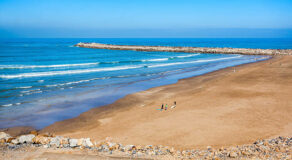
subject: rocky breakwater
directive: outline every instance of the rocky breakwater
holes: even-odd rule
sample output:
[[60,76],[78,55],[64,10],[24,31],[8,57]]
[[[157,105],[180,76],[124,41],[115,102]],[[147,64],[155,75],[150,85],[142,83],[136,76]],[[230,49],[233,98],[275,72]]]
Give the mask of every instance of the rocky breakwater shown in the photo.
[[125,50],[146,51],[155,51],[176,52],[182,52],[199,53],[203,53],[224,54],[234,54],[253,55],[292,55],[292,49],[258,49],[238,48],[218,48],[198,47],[179,47],[159,46],[145,46],[125,45],[112,45],[108,44],[92,43],[81,43],[81,42],[75,45],[75,46],[79,47],[90,48],[102,49],[119,50]]
[[112,142],[110,137],[103,141],[94,142],[89,138],[82,138],[78,139],[56,136],[49,134],[38,135],[36,131],[30,133],[32,134],[22,135],[17,137],[13,137],[6,133],[0,131],[0,146],[5,152],[5,149],[12,150],[18,149],[22,147],[37,147],[61,149],[86,149],[95,151],[103,155],[129,157],[137,157],[157,159],[254,159],[291,159],[292,149],[292,137],[279,137],[271,139],[258,140],[252,144],[243,145],[234,147],[213,148],[209,146],[205,149],[176,150],[174,148],[166,146],[156,146],[150,145],[144,146],[128,145]]

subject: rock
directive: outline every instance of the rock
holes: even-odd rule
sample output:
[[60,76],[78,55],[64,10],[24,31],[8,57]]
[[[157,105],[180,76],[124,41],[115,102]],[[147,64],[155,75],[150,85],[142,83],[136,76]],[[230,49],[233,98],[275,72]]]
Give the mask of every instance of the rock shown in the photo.
[[148,145],[144,147],[147,149],[153,149],[153,146],[152,145]]
[[12,140],[16,138],[10,137],[12,138],[8,138],[6,142],[9,143],[11,143]]
[[103,145],[102,146],[101,145],[102,151],[107,152],[109,151],[109,147],[107,145]]
[[19,143],[18,139],[14,139],[10,142],[13,144],[19,144]]
[[32,143],[32,141],[35,136],[36,135],[30,134],[28,135],[23,135],[19,137],[18,138],[19,143]]
[[60,141],[60,145],[64,147],[68,147],[69,145],[69,138],[61,138]]
[[85,138],[87,139],[83,139],[83,141],[82,145],[85,147],[93,147],[93,143],[91,142],[90,138]]
[[132,145],[126,145],[125,148],[126,151],[130,151],[136,146]]
[[229,154],[229,157],[234,158],[238,157],[237,156],[237,153],[233,151],[232,150]]
[[78,142],[78,139],[69,139],[69,146],[72,147],[77,147],[78,145],[77,146]]
[[48,144],[43,145],[44,148],[49,148],[51,146]]
[[3,137],[3,139],[0,139],[0,144],[2,144],[6,143],[6,141]]
[[143,155],[143,153],[139,151],[135,154],[139,157],[142,157]]
[[45,137],[41,135],[39,135],[34,138],[33,139],[33,143],[38,144],[49,144],[51,139],[51,137]]
[[251,155],[250,151],[246,150],[248,151],[244,151],[240,152],[243,154],[241,155],[247,156]]
[[120,150],[121,145],[119,144],[117,144],[113,147],[118,150],[119,148]]
[[51,146],[60,147],[60,145],[62,137],[58,136],[56,137],[51,138],[50,143]]
[[137,150],[142,150],[142,146],[139,145],[137,146],[136,147]]
[[12,137],[8,134],[4,132],[0,132],[0,139],[5,139],[6,142],[9,138],[10,138]]
[[114,148],[116,147],[116,143],[108,142],[108,146]]
[[183,150],[181,153],[183,155],[187,154],[185,153],[187,152]]
[[83,146],[83,144],[84,138],[80,138],[82,139],[78,139],[77,145],[79,146]]

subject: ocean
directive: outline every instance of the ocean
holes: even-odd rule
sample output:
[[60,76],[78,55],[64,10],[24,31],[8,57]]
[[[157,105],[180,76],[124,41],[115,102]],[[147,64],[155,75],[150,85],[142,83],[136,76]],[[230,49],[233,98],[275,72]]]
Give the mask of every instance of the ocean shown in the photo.
[[20,126],[30,126],[40,129],[58,121],[75,117],[82,113],[92,108],[109,104],[129,94],[155,87],[163,85],[176,83],[180,79],[196,76],[224,68],[267,59],[271,57],[265,56],[258,56],[215,54],[163,52],[151,52],[95,49],[74,47],[79,42],[93,42],[110,44],[133,45],[170,46],[218,47],[277,49],[292,49],[292,39],[174,39],[146,39],[74,39],[0,39],[0,128]]

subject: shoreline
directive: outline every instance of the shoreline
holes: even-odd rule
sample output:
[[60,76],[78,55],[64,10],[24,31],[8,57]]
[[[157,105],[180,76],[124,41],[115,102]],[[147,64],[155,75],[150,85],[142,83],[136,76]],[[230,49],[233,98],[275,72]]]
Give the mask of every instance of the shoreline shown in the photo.
[[[81,159],[79,158],[94,159],[98,158],[105,159],[166,159],[187,159],[191,158],[200,159],[204,158],[217,159],[236,159],[245,158],[250,159],[257,158],[261,159],[274,158],[278,159],[281,158],[288,159],[292,157],[289,148],[291,148],[291,136],[292,130],[291,121],[288,121],[288,125],[284,125],[287,131],[283,130],[272,136],[260,136],[257,140],[244,141],[237,143],[226,145],[214,145],[187,147],[183,147],[167,145],[160,145],[149,143],[145,144],[123,143],[114,137],[107,137],[104,139],[85,138],[81,136],[88,136],[87,132],[92,132],[95,126],[86,128],[86,125],[96,122],[93,118],[100,116],[98,123],[109,123],[108,116],[112,116],[114,111],[115,113],[131,111],[132,106],[128,106],[122,102],[124,98],[116,102],[124,104],[120,106],[111,104],[111,108],[108,106],[103,106],[102,112],[95,113],[92,117],[87,113],[82,113],[85,117],[81,118],[82,122],[76,125],[78,121],[64,120],[71,124],[72,130],[69,131],[66,125],[61,128],[66,123],[60,122],[59,127],[54,132],[54,127],[47,130],[42,130],[38,132],[34,131],[30,132],[29,135],[13,136],[13,138],[6,137],[6,140],[1,139],[0,145],[0,149],[3,153],[0,157],[5,159],[8,157],[16,159],[31,158],[46,158],[54,159],[58,158],[67,159]],[[291,62],[292,56],[276,56],[267,60],[230,67],[207,73],[202,75],[189,78],[181,79],[177,83],[153,88],[142,92],[147,92],[155,90],[163,90],[170,87],[174,87],[182,83],[187,83],[191,81],[198,81],[203,87],[196,88],[195,92],[201,92],[206,86],[206,83],[210,83],[207,87],[212,87],[212,82],[233,76],[237,72],[243,72],[248,69],[256,70],[272,64],[272,68],[279,69],[291,68],[289,73],[291,73],[292,66]],[[137,92],[126,99],[138,102],[135,95],[144,93]],[[25,142],[20,142],[21,137],[33,138]],[[72,119],[80,120],[80,116]],[[224,137],[227,141],[232,137]],[[57,132],[64,130],[68,130],[63,133]],[[288,108],[289,114],[292,110]],[[97,107],[91,110],[98,110]],[[145,116],[143,113],[138,116]],[[85,128],[80,127],[84,124]],[[145,134],[149,131],[144,130]],[[189,112],[192,110],[188,110],[184,112]],[[179,93],[184,93],[184,90]],[[183,107],[178,104],[178,107]],[[200,141],[200,138],[195,141]],[[234,68],[236,71],[234,74]],[[47,131],[50,131],[49,135]],[[80,135],[75,135],[77,133]]]
[[171,52],[175,52],[196,53],[202,53],[223,54],[233,54],[252,55],[292,55],[292,49],[261,49],[241,48],[220,48],[200,47],[180,47],[160,46],[148,46],[128,45],[114,45],[110,44],[92,43],[83,43],[81,42],[75,45],[75,46],[79,47],[88,48],[102,49],[119,50],[124,50],[145,51],[152,51]]
[[[194,84],[198,85],[192,92],[201,92],[202,87],[197,84],[204,85],[218,81],[222,78],[228,77],[232,72],[233,68],[237,70],[248,70],[257,67],[274,63],[282,63],[283,59],[286,63],[288,61],[284,59],[291,59],[291,56],[278,57],[276,56],[269,60],[226,68],[199,76],[179,80],[177,83],[153,88],[148,90],[132,94],[118,100],[112,104],[92,109],[79,115],[78,117],[62,121],[57,122],[41,130],[40,133],[50,132],[59,135],[78,138],[83,137],[89,137],[95,140],[100,140],[109,137],[113,138],[115,141],[122,142],[126,144],[139,144],[143,145],[152,141],[150,137],[145,138],[149,140],[143,141],[139,135],[141,131],[131,136],[124,136],[125,132],[130,133],[130,131],[125,131],[126,125],[121,122],[113,122],[117,118],[121,118],[131,126],[127,128],[135,132],[135,130],[142,130],[138,126],[142,124],[150,129],[157,129],[157,127],[156,122],[150,124],[148,124],[154,117],[158,124],[160,118],[166,118],[158,116],[156,109],[150,110],[150,115],[147,113],[140,114],[146,110],[149,112],[149,108],[153,108],[153,106],[158,106],[157,102],[152,102],[158,98],[156,97],[164,98],[159,95],[162,95],[159,91],[164,90],[171,90],[180,84],[187,83],[193,81],[198,81]],[[275,132],[268,133],[264,133],[264,135],[244,136],[239,141],[235,138],[234,142],[223,141],[222,143],[217,144],[207,142],[206,144],[182,145],[177,145],[181,143],[176,142],[172,144],[168,142],[165,142],[158,140],[164,137],[163,131],[160,131],[163,136],[155,135],[155,134],[151,136],[158,136],[157,142],[150,143],[157,145],[161,142],[165,145],[175,146],[177,148],[190,148],[194,147],[198,148],[202,148],[206,147],[207,143],[213,147],[228,146],[250,143],[255,140],[261,138],[267,138],[276,136]],[[131,124],[133,120],[128,116],[133,116],[137,118],[137,114],[143,120],[135,124]],[[286,126],[287,133],[283,134],[291,135],[291,123]],[[111,132],[121,132],[123,135],[119,136]],[[292,109],[286,108],[286,112],[290,113]],[[243,98],[250,97],[246,92]],[[186,94],[185,91],[179,91],[180,94]],[[178,100],[178,107],[182,103]],[[162,125],[169,125],[162,121]],[[171,116],[174,112],[168,114],[167,116]],[[134,137],[138,136],[131,140],[129,137]],[[182,117],[175,119],[179,121]],[[153,134],[150,130],[148,134]],[[152,92],[155,96],[151,96]],[[159,106],[162,104],[159,101]],[[285,101],[288,105],[290,103]],[[136,128],[134,131],[132,127]],[[184,112],[180,110],[179,112]]]

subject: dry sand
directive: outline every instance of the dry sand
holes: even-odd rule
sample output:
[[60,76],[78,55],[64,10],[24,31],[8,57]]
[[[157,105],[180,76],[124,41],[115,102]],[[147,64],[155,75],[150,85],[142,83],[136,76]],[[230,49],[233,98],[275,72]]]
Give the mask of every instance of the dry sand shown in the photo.
[[[233,67],[221,70],[200,76],[181,80],[175,84],[158,87],[126,96],[112,104],[107,106],[92,109],[75,118],[58,122],[41,130],[40,132],[50,132],[59,135],[79,138],[84,137],[89,137],[95,140],[103,140],[109,137],[115,141],[123,144],[146,145],[157,145],[172,146],[178,149],[200,148],[208,146],[217,147],[251,143],[258,139],[268,138],[280,135],[292,135],[292,56],[287,56],[281,57],[279,56],[267,61]],[[177,101],[177,108],[159,112],[162,102],[172,106],[173,101]]]

